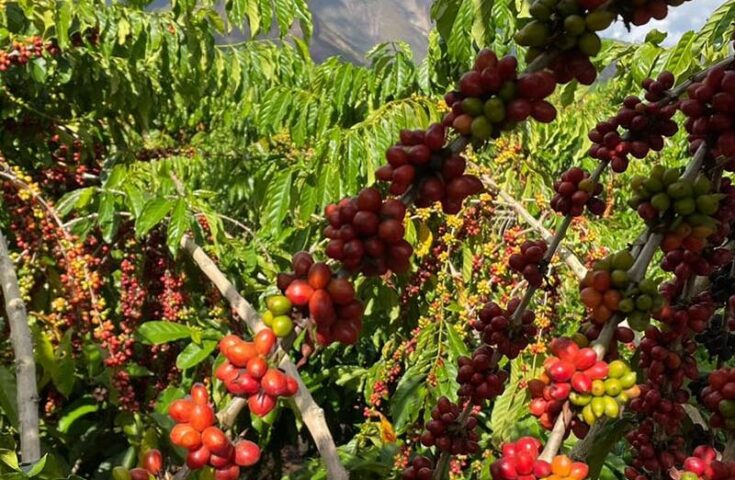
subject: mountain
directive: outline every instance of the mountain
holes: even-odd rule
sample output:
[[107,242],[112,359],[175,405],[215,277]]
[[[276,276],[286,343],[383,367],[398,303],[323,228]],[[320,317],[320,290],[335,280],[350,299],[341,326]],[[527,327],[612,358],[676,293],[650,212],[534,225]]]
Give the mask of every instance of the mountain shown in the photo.
[[[308,5],[313,15],[314,35],[311,44],[312,55],[316,61],[321,61],[330,56],[340,56],[346,60],[356,63],[365,63],[365,53],[378,43],[401,40],[409,43],[418,60],[424,57],[427,47],[427,37],[431,28],[430,11],[431,0],[311,0]],[[237,30],[222,39],[223,43],[236,42],[247,38],[247,32]],[[153,9],[164,9],[170,4],[169,0],[155,0],[148,8]]]
[[425,54],[427,46],[427,36],[431,28],[429,12],[431,0],[312,0],[309,5],[314,17],[315,33],[311,49],[315,60],[321,60],[334,54],[356,63],[364,63],[364,54],[377,43],[396,40],[403,40],[411,46],[417,58],[422,58]]

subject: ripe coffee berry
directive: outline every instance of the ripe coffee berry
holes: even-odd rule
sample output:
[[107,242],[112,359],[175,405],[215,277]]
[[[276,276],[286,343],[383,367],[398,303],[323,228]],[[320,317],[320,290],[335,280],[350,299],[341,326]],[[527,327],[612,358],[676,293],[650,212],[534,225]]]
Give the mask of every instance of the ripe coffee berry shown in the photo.
[[612,254],[596,262],[591,270],[580,283],[580,296],[582,303],[589,309],[591,322],[596,325],[604,325],[619,308],[620,303],[623,298],[623,293],[630,282],[628,271],[633,265],[635,259],[626,249]]
[[463,200],[467,197],[481,192],[484,188],[478,177],[465,174],[466,162],[462,155],[454,154],[444,146],[446,134],[445,126],[441,124],[433,124],[426,130],[402,130],[400,136],[400,142],[390,147],[386,153],[387,164],[376,171],[376,178],[381,181],[390,182],[389,192],[394,195],[402,195],[412,188],[415,192],[415,205],[420,208],[428,207],[437,202],[441,202],[444,213],[455,214],[460,211]]
[[712,412],[710,419],[710,425],[714,428],[723,428],[729,430],[735,430],[735,368],[724,368],[714,371],[709,374],[707,386],[702,390],[701,395],[704,406]]
[[517,59],[511,55],[498,59],[494,52],[486,49],[478,53],[473,69],[461,77],[457,90],[446,95],[445,100],[451,111],[443,118],[443,124],[452,127],[458,134],[471,138],[473,142],[481,144],[489,139],[498,137],[502,131],[514,128],[516,124],[529,118],[545,123],[551,122],[556,116],[555,107],[545,100],[555,89],[555,83],[552,73],[545,71],[517,74]]
[[534,323],[535,314],[527,309],[521,314],[517,322],[512,321],[516,310],[520,304],[520,299],[515,298],[510,300],[506,310],[491,301],[483,307],[473,325],[474,329],[481,333],[481,338],[487,345],[496,347],[499,353],[512,359],[517,357],[536,335],[538,331]]
[[233,395],[247,397],[249,406],[252,412],[259,416],[267,415],[276,405],[278,397],[282,396],[287,397],[295,395],[298,390],[298,382],[292,377],[275,368],[269,368],[267,360],[261,352],[271,350],[274,344],[274,334],[263,334],[262,330],[256,337],[256,342],[247,342],[233,335],[222,338],[219,347],[226,359],[217,369],[215,373],[216,378],[223,382],[229,393]]
[[382,276],[390,270],[396,273],[405,273],[410,268],[410,258],[413,253],[413,248],[404,238],[405,233],[403,222],[406,211],[405,206],[397,199],[384,200],[376,188],[366,188],[356,197],[343,199],[337,204],[331,204],[326,207],[325,216],[329,223],[323,233],[330,240],[326,248],[326,255],[341,262],[345,269],[351,272],[360,272],[368,276]]
[[475,430],[477,423],[477,418],[471,414],[465,419],[462,418],[462,410],[460,406],[452,402],[446,397],[440,397],[436,405],[431,412],[431,420],[425,424],[425,430],[419,439],[425,447],[436,446],[438,450],[455,455],[475,454],[480,450],[477,441],[480,437]]
[[697,362],[693,355],[697,348],[695,342],[690,338],[682,337],[676,332],[649,327],[639,345],[640,357],[639,366],[646,369],[648,381],[655,385],[661,386],[667,383],[676,389],[681,388],[685,378],[692,380],[698,379]]
[[[337,277],[326,264],[313,261],[311,255],[306,252],[299,252],[294,257],[294,273],[283,273],[279,275],[278,286],[285,293],[286,300],[307,316],[311,317],[316,326],[316,340],[324,346],[336,341],[346,345],[353,345],[357,340],[362,327],[362,320],[364,309],[362,302],[355,298],[355,291],[351,282],[345,278]],[[284,315],[272,316],[272,323],[274,327],[290,318]],[[284,312],[287,305],[284,301],[276,302],[271,300],[270,305],[282,304]]]
[[506,443],[502,445],[502,456],[495,461],[490,468],[493,479],[508,480],[514,480],[518,478],[524,478],[531,480],[546,478],[552,475],[552,468],[551,464],[543,460],[537,459],[540,453],[541,443],[538,439],[529,436],[521,438],[514,442]]
[[504,370],[500,370],[493,363],[493,349],[487,346],[476,349],[471,358],[463,356],[458,358],[458,366],[457,381],[460,385],[459,396],[463,398],[468,398],[475,404],[482,404],[484,400],[491,400],[503,393],[505,382],[508,378],[508,373]]
[[509,259],[509,266],[515,271],[522,274],[531,287],[537,288],[541,286],[543,279],[543,274],[546,267],[543,261],[548,246],[544,240],[533,241],[525,241],[521,246],[521,251],[512,255]]
[[408,467],[403,470],[401,478],[404,480],[431,480],[434,472],[433,467],[433,462],[428,458],[420,455],[413,458]]
[[[589,153],[591,157],[610,162],[613,171],[618,173],[625,172],[629,163],[629,156],[640,159],[644,158],[651,150],[660,151],[664,145],[664,138],[673,136],[679,128],[672,119],[677,110],[673,103],[645,103],[635,96],[625,97],[623,106],[615,115],[606,121],[598,123],[596,127],[589,132],[589,138],[593,143]],[[643,82],[644,88],[647,88],[646,99],[650,101],[658,100],[673,83],[673,75],[664,71],[656,82],[650,79]],[[623,133],[618,132],[618,127],[622,128]]]
[[577,167],[573,167],[562,174],[561,179],[554,183],[554,189],[556,192],[550,203],[552,209],[564,215],[579,216],[583,214],[585,206],[595,215],[602,215],[606,207],[605,203],[597,197],[602,191],[602,185],[597,182],[592,180],[589,173],[582,169]]
[[732,160],[735,159],[735,130],[733,130],[733,117],[735,113],[735,71],[720,68],[711,69],[703,80],[692,83],[687,89],[688,99],[680,101],[680,110],[688,117],[684,125],[686,130],[689,134],[690,152],[695,152],[701,144],[706,143],[708,147],[707,154],[713,158],[729,161],[725,168],[732,170],[733,164]]

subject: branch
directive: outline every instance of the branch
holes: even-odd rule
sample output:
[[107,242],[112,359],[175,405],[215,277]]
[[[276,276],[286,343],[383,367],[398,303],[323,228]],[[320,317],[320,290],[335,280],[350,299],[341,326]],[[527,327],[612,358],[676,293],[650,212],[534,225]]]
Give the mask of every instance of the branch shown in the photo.
[[39,401],[36,382],[36,372],[33,354],[33,345],[27,319],[25,307],[21,299],[16,273],[10,255],[6,240],[0,230],[0,283],[5,301],[5,308],[9,321],[12,345],[15,357],[17,390],[17,403],[20,433],[21,459],[24,464],[32,464],[39,460],[40,452],[38,402]]
[[[488,175],[481,175],[481,181],[496,191],[499,196],[527,223],[540,233],[542,237],[547,243],[553,240],[554,234],[544,227],[542,223],[538,220],[519,202],[503,189]],[[564,246],[559,246],[559,253],[560,256],[579,279],[583,279],[587,275],[587,270],[585,266],[573,252]]]
[[[662,234],[652,232],[648,229],[646,235],[646,241],[638,253],[634,263],[628,273],[632,284],[629,289],[635,288],[635,284],[639,282],[644,277],[649,265],[663,238]],[[613,340],[615,328],[623,319],[623,314],[617,313],[605,324],[597,339],[592,346],[599,359],[603,358],[610,344]],[[564,415],[559,415],[540,458],[548,459],[556,455],[566,433],[567,423]],[[702,144],[698,149],[681,178],[693,179],[701,169],[707,152],[706,146]],[[567,401],[564,408],[568,408],[568,401]]]
[[[289,375],[295,378],[299,385],[298,392],[293,396],[293,401],[313,439],[326,466],[328,478],[332,480],[348,480],[349,474],[341,464],[335,444],[326,422],[323,409],[317,405],[301,378],[295,366],[288,355],[284,355],[279,366]],[[181,246],[191,257],[204,274],[211,280],[241,318],[254,333],[266,328],[257,312],[250,303],[244,299],[207,254],[187,235],[182,238]],[[232,403],[224,410],[220,414],[221,421],[233,421],[237,414],[246,404],[242,399],[234,399]]]

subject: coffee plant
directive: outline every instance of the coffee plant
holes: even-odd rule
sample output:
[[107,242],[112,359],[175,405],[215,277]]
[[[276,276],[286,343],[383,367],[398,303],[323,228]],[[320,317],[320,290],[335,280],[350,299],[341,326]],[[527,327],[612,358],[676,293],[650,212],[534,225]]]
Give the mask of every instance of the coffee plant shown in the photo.
[[[735,478],[735,256],[735,187],[735,56],[733,49],[734,0],[721,4],[698,32],[687,32],[671,47],[661,46],[666,34],[652,29],[640,45],[607,40],[604,31],[614,23],[641,26],[663,18],[682,1],[568,0],[433,1],[427,58],[417,63],[404,42],[376,45],[363,65],[311,58],[312,15],[305,1],[179,1],[154,9],[149,1],[41,0],[3,3],[0,18],[0,329],[0,475],[3,479],[234,480],[241,478],[533,479],[726,480]],[[233,32],[247,40],[228,44]]]

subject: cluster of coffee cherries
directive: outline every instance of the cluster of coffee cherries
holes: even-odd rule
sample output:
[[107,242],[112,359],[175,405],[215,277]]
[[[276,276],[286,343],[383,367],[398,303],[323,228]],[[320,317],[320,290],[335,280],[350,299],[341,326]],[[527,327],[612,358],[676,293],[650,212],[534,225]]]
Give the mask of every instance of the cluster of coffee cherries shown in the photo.
[[541,442],[535,438],[529,436],[521,438],[514,442],[507,443],[502,446],[502,456],[491,465],[492,479],[509,480],[539,480],[543,479],[556,480],[583,480],[587,478],[589,471],[588,465],[582,462],[575,462],[566,455],[556,455],[550,463],[538,458],[540,454]]
[[679,480],[708,480],[732,478],[735,474],[735,463],[729,462],[730,464],[721,462],[717,460],[718,454],[716,450],[708,445],[700,445],[694,450],[692,455],[685,460],[679,476]]
[[733,125],[735,110],[735,71],[716,68],[709,71],[703,80],[691,84],[687,89],[687,99],[680,101],[680,110],[688,117],[684,125],[689,135],[690,151],[695,152],[703,142],[707,142],[710,154],[715,157],[735,158],[735,132]]
[[248,397],[248,405],[252,413],[262,417],[268,414],[275,408],[278,397],[283,396],[289,397],[295,395],[298,390],[298,383],[295,379],[276,368],[269,367],[267,358],[272,352],[276,344],[277,338],[271,329],[265,328],[257,333],[252,342],[246,341],[234,335],[225,336],[219,343],[219,350],[226,359],[215,371],[215,375],[225,386],[230,394]]
[[701,226],[707,226],[712,222],[708,219],[718,211],[721,194],[712,192],[712,182],[705,176],[701,174],[692,180],[686,178],[682,178],[680,170],[676,168],[667,169],[659,165],[653,168],[649,177],[635,176],[631,183],[635,195],[629,200],[629,205],[637,211],[640,217],[650,225],[655,225],[662,221],[669,223],[679,219],[693,228]]
[[411,460],[410,465],[403,470],[401,478],[404,480],[431,480],[434,472],[432,460],[425,456],[417,455]]
[[502,131],[511,129],[518,123],[531,117],[539,122],[546,123],[553,121],[556,116],[556,108],[544,99],[552,94],[557,84],[552,74],[547,71],[518,74],[517,70],[518,62],[514,56],[506,56],[500,59],[491,50],[485,49],[479,52],[472,69],[461,77],[457,91],[452,91],[445,96],[445,100],[451,111],[443,118],[443,124],[451,127],[461,135],[469,137],[474,141],[480,143],[492,138],[498,138]]
[[659,281],[652,279],[642,279],[642,280],[626,289],[625,295],[620,301],[618,306],[619,310],[625,314],[629,325],[634,330],[644,332],[650,324],[650,319],[652,315],[658,315],[661,310],[665,305],[665,299],[659,292]]
[[12,47],[10,51],[0,51],[0,72],[6,71],[13,67],[25,65],[31,60],[42,56],[45,50],[53,55],[58,53],[58,49],[52,44],[46,45],[41,37],[31,37],[25,41],[18,41],[16,40],[12,42]]
[[[640,159],[646,157],[651,150],[660,151],[663,147],[665,138],[673,136],[678,131],[678,125],[671,119],[677,110],[676,104],[659,102],[647,103],[634,95],[624,98],[623,105],[615,115],[606,121],[600,122],[589,132],[588,137],[593,143],[589,151],[590,157],[609,162],[613,171],[619,173],[624,172],[629,164],[629,156]],[[669,72],[662,72],[657,80],[647,79],[642,83],[647,90],[646,99],[659,99],[674,85],[674,76]],[[617,131],[620,126],[624,133]]]
[[[702,276],[708,276],[715,272],[717,268],[729,264],[732,260],[732,251],[726,248],[704,248],[705,241],[701,241],[694,247],[699,249],[692,250],[683,246],[672,250],[667,251],[661,263],[661,267],[663,271],[674,273],[677,282],[683,283],[693,275]],[[691,247],[694,242],[687,242]],[[697,240],[690,236],[688,239]]]
[[470,413],[464,420],[462,409],[458,404],[451,402],[447,397],[443,396],[438,399],[437,404],[431,411],[431,420],[425,424],[425,429],[420,438],[421,443],[427,447],[436,446],[438,450],[456,455],[476,454],[479,450],[478,440],[479,436],[475,429],[478,419]]
[[695,381],[698,377],[697,363],[693,355],[697,349],[697,345],[692,339],[682,336],[676,332],[669,330],[664,331],[654,327],[649,327],[640,343],[639,348],[640,355],[639,366],[646,369],[647,378],[650,383],[657,385],[670,384],[673,389],[681,388],[685,378]]
[[542,261],[549,245],[543,240],[527,241],[521,245],[520,252],[512,254],[509,259],[509,265],[511,269],[521,274],[531,287],[536,288],[540,287],[542,283],[546,266]]
[[468,398],[475,404],[481,404],[486,400],[491,400],[502,394],[508,374],[505,370],[499,369],[493,363],[493,351],[491,347],[485,345],[474,351],[472,357],[462,356],[458,358],[458,371],[456,379],[460,386],[458,395],[462,398]]
[[[293,273],[280,273],[277,280],[278,286],[284,293],[290,304],[310,316],[316,326],[316,338],[319,344],[328,345],[336,341],[349,346],[356,342],[362,329],[362,320],[365,306],[355,297],[354,287],[348,279],[335,276],[326,263],[316,262],[308,252],[299,252],[294,255],[292,262]],[[282,304],[285,310],[286,302],[277,302]]]
[[[626,434],[626,438],[632,447],[633,457],[629,467],[625,469],[624,474],[628,480],[647,480],[653,478],[668,478],[669,470],[677,465],[682,465],[687,456],[685,449],[687,444],[686,440],[682,435],[663,436],[656,430],[654,422],[646,417],[632,430]],[[658,476],[661,474],[668,475],[664,477]]]
[[484,343],[496,348],[499,353],[511,359],[516,358],[528,345],[538,332],[537,328],[534,324],[535,314],[529,310],[525,310],[521,313],[517,322],[513,322],[513,318],[517,309],[521,302],[519,298],[514,298],[509,301],[506,310],[493,302],[487,303],[480,311],[478,317],[473,323],[474,329],[479,332]]
[[696,341],[704,346],[711,358],[716,358],[722,362],[726,362],[732,359],[735,352],[735,333],[731,333],[734,329],[730,327],[728,332],[725,327],[725,318],[721,315],[714,315],[709,324],[705,330],[694,338]]
[[157,476],[163,469],[164,460],[161,452],[157,449],[149,449],[140,458],[139,466],[135,468],[129,469],[121,466],[117,466],[112,469],[112,480],[150,480]]
[[638,386],[640,389],[640,395],[636,398],[632,399],[630,403],[630,409],[635,412],[652,420],[658,425],[662,427],[667,434],[673,434],[680,428],[681,422],[685,420],[686,416],[686,412],[682,405],[687,403],[690,397],[689,392],[682,388],[672,389],[670,393],[662,395],[660,386],[648,382]]
[[631,281],[627,271],[634,265],[634,259],[628,250],[622,250],[595,262],[592,269],[587,274],[580,284],[580,299],[590,313],[590,319],[593,324],[602,325],[608,321],[614,313],[619,311],[620,303],[623,298],[623,293]]
[[[526,61],[531,62],[540,55],[551,48],[560,51],[564,61],[551,66],[557,77],[558,83],[566,83],[576,78],[583,84],[591,84],[596,77],[596,71],[588,59],[597,55],[602,47],[600,38],[595,32],[604,30],[614,21],[616,13],[605,10],[588,10],[588,8],[595,8],[602,3],[598,0],[588,0],[584,2],[568,2],[556,0],[535,0],[528,11],[533,18],[516,33],[515,42],[522,46],[529,47],[526,53]],[[578,63],[574,69],[558,67],[567,62]]]
[[209,397],[206,387],[201,384],[196,384],[192,387],[190,397],[173,401],[168,410],[169,415],[176,423],[170,433],[170,438],[172,443],[188,450],[186,462],[188,467],[195,471],[209,465],[215,469],[214,480],[236,480],[239,476],[241,467],[248,467],[257,463],[260,458],[260,449],[256,444],[248,440],[240,440],[234,445],[222,430],[215,426],[216,420],[213,407],[209,402]]
[[453,153],[444,146],[446,138],[446,127],[442,124],[433,124],[426,130],[401,130],[400,135],[400,142],[390,147],[386,152],[387,164],[376,170],[376,178],[381,181],[390,182],[389,192],[394,195],[402,195],[412,187],[416,189],[414,204],[420,208],[429,207],[439,201],[445,213],[456,214],[461,210],[464,199],[483,190],[482,184],[477,177],[465,174],[466,162],[463,156]]
[[655,315],[655,318],[666,325],[670,331],[678,333],[683,333],[689,330],[695,333],[701,333],[705,331],[711,319],[715,312],[715,306],[709,297],[709,295],[705,292],[685,302],[670,306],[665,307]]
[[559,338],[552,341],[550,348],[553,355],[548,357],[544,363],[544,371],[540,377],[529,382],[528,386],[532,399],[530,406],[531,413],[538,418],[543,428],[552,429],[555,418],[568,398],[573,405],[582,407],[582,419],[590,425],[598,418],[604,415],[615,419],[619,413],[621,404],[625,404],[631,396],[636,394],[633,388],[636,382],[636,376],[624,362],[617,360],[608,365],[605,361],[598,361],[596,352],[591,348],[581,348],[569,338]]
[[608,365],[608,378],[592,380],[588,393],[578,393],[577,387],[570,395],[570,402],[577,406],[582,407],[582,418],[587,424],[591,425],[604,416],[610,418],[617,418],[620,413],[620,407],[626,405],[630,399],[638,397],[641,391],[636,384],[637,374],[631,370],[629,365],[621,360],[615,360]]
[[398,199],[383,199],[381,193],[375,188],[370,187],[362,190],[357,197],[345,198],[337,204],[330,204],[325,209],[325,216],[329,224],[324,230],[324,235],[330,239],[325,251],[328,257],[340,261],[345,269],[351,272],[360,272],[367,276],[382,276],[390,270],[396,273],[405,273],[410,268],[410,258],[413,253],[413,248],[404,238],[405,231],[403,223],[406,211],[405,205]]
[[710,419],[710,425],[714,428],[724,428],[730,430],[735,430],[735,368],[723,368],[709,373],[707,386],[702,390],[701,394],[703,405],[712,412]]
[[614,3],[612,8],[618,10],[625,22],[638,26],[646,25],[651,19],[662,20],[667,16],[669,7],[675,7],[682,4],[687,0],[644,0],[633,2],[618,2]]
[[294,326],[293,321],[291,316],[293,305],[287,296],[281,295],[274,295],[266,298],[266,304],[267,310],[262,316],[262,320],[265,325],[272,329],[277,337],[287,337],[293,330]]
[[606,208],[605,202],[598,197],[602,191],[602,185],[590,178],[590,173],[578,167],[572,167],[563,173],[560,180],[556,181],[554,185],[555,194],[550,203],[551,208],[562,215],[581,216],[584,212],[585,206],[593,215],[602,215]]

